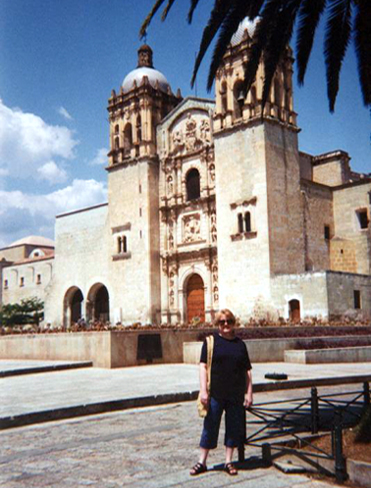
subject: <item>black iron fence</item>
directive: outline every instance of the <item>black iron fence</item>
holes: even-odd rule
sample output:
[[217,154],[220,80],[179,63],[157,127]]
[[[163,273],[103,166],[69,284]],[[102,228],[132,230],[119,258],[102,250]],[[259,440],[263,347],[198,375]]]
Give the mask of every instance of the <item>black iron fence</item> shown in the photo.
[[[264,462],[268,465],[272,463],[272,458],[285,454],[296,454],[303,458],[302,447],[311,446],[311,450],[305,450],[306,459],[314,458],[318,460],[323,459],[333,460],[335,464],[335,474],[337,482],[343,482],[346,478],[346,465],[343,453],[342,430],[358,423],[364,411],[370,404],[370,392],[369,383],[365,382],[361,390],[319,395],[317,388],[313,387],[309,397],[274,401],[256,404],[248,410],[249,414],[246,430],[245,444],[239,448],[239,460],[243,461],[245,457],[245,445],[261,448]],[[327,431],[331,433],[331,451],[327,452],[317,446],[313,445],[308,438],[308,434],[316,434]]]

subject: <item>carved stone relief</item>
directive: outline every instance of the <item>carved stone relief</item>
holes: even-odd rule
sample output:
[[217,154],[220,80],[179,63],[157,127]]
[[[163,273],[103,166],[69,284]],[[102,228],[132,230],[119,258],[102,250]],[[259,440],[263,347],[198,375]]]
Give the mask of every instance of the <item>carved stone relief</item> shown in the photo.
[[211,217],[210,215],[211,223],[210,227],[211,233],[211,240],[214,244],[217,240],[217,236],[216,217],[216,210],[214,207],[211,211]]
[[183,217],[183,241],[186,243],[199,241],[201,238],[201,227],[200,214],[194,214]]
[[183,128],[180,128],[174,131],[171,136],[171,143],[172,147],[171,149],[173,153],[186,152],[192,152],[199,149],[203,146],[209,146],[211,143],[211,132],[210,121],[205,118],[198,124],[196,119],[189,113]]
[[176,265],[172,265],[169,271],[169,303],[171,307],[173,307],[175,303],[175,284],[178,271],[178,269]]
[[219,299],[218,280],[218,264],[216,260],[212,266],[212,280],[213,286],[212,284],[213,293],[213,297],[214,303],[217,303]]

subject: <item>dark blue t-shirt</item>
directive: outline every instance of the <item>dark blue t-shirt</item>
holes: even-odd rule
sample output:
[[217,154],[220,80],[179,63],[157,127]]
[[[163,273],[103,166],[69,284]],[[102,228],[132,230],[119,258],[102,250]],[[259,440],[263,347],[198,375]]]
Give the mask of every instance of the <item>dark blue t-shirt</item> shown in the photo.
[[[232,339],[226,339],[216,333],[214,334],[214,346],[211,373],[211,397],[222,400],[226,399],[238,401],[242,401],[246,390],[246,371],[251,369],[251,365],[245,343],[240,339],[236,337]],[[205,339],[202,348],[200,362],[207,363],[207,348]]]

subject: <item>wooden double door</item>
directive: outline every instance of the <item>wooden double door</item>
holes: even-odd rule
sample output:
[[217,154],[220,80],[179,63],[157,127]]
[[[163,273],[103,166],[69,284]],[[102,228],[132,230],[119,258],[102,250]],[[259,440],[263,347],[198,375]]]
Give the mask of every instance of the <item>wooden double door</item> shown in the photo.
[[198,274],[195,274],[190,277],[188,281],[186,294],[187,302],[187,322],[190,323],[194,319],[199,318],[201,322],[205,322],[205,308],[204,287],[204,283],[202,279]]

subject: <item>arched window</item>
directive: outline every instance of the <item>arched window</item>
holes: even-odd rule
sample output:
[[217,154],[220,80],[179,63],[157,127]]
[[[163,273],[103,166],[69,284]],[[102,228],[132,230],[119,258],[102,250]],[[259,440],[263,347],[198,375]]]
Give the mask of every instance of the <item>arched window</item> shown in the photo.
[[275,104],[279,107],[281,106],[281,89],[279,81],[277,78],[275,78],[274,83],[274,100]]
[[137,142],[141,142],[142,140],[142,132],[141,117],[139,114],[136,121],[136,126]]
[[116,125],[115,128],[115,134],[119,134],[119,125]]
[[227,86],[226,82],[223,82],[221,86],[220,95],[221,93],[221,104],[222,114],[224,115],[227,111],[228,108],[227,103]]
[[240,79],[235,83],[233,91],[234,99],[234,114],[236,119],[242,118],[243,114],[243,108],[245,101],[245,99],[243,87],[243,83]]
[[127,155],[125,156],[130,155],[130,150],[132,146],[133,139],[132,138],[132,127],[130,123],[127,123],[124,130],[124,154]]
[[199,173],[197,169],[193,168],[188,173],[186,177],[187,200],[194,200],[199,198],[200,196],[200,177]]
[[246,212],[244,216],[245,230],[245,232],[251,232],[251,216],[250,212]]
[[250,90],[251,98],[251,103],[254,107],[257,103],[257,98],[256,91],[256,87],[253,85]]
[[118,150],[120,146],[119,141],[119,137],[115,137],[114,142],[115,146],[115,150]]
[[243,217],[242,213],[239,213],[238,216],[238,231],[239,233],[243,233]]
[[289,301],[289,315],[290,321],[295,323],[300,322],[300,301],[296,299],[293,299]]

